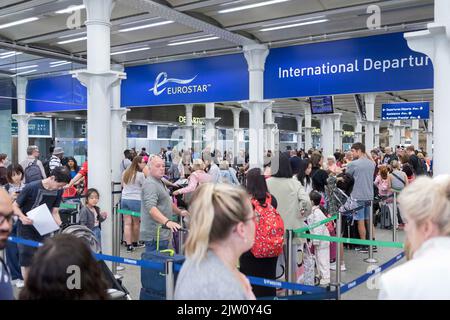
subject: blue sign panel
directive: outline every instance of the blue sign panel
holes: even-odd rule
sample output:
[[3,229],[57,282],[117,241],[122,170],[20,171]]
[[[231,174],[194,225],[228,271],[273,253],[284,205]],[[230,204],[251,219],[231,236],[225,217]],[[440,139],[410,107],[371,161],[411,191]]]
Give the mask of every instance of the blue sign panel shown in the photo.
[[311,113],[314,114],[327,114],[332,113],[334,112],[333,107],[333,97],[331,96],[322,96],[320,97],[311,97],[310,99]]
[[433,68],[431,60],[427,56],[410,50],[402,33],[391,34],[359,38],[271,49],[266,62],[264,82],[265,99],[360,93],[425,89],[433,88]]
[[75,110],[87,110],[87,89],[78,80],[69,75],[60,76],[29,80],[27,87],[27,101],[26,108],[28,113],[37,112],[49,112]]
[[429,119],[429,111],[430,109],[429,102],[408,102],[404,103],[398,103],[382,104],[382,111],[381,120],[400,120],[423,119]]
[[222,102],[230,101],[249,100],[249,80],[247,62],[242,54],[229,55],[156,64],[129,67],[125,69],[128,78],[122,81],[122,107],[147,106],[193,103]]
[[[35,118],[30,120],[28,123],[28,131],[29,137],[37,137],[52,138],[52,130],[51,119],[47,119]],[[18,124],[16,120],[12,118],[11,125],[11,135],[16,136],[17,136],[18,132]]]

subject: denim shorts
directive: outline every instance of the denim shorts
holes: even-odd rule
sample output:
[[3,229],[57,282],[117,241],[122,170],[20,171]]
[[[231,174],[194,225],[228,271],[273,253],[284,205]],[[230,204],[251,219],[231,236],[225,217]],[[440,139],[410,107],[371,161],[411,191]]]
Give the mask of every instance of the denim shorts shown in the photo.
[[354,217],[354,220],[358,221],[363,220],[369,220],[371,204],[371,201],[362,200],[358,200],[357,203],[358,203],[358,207],[361,206],[365,206],[365,207],[357,211],[357,212]]
[[121,202],[121,209],[127,210],[139,213],[141,212],[141,201],[137,200],[122,199]]

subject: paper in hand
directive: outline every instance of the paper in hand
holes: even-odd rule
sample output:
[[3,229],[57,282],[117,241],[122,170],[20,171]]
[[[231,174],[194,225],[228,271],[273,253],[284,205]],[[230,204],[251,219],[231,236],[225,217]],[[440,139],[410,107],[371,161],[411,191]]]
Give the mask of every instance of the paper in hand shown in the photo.
[[33,209],[27,213],[27,217],[33,220],[33,225],[42,237],[43,236],[59,229],[59,227],[56,223],[46,204],[43,204]]

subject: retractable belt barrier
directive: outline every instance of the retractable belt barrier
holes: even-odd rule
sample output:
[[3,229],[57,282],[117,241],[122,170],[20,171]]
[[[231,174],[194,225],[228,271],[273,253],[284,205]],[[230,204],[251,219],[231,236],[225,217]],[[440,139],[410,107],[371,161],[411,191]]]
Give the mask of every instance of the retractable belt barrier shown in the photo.
[[[248,276],[250,283],[254,285],[284,289],[291,291],[299,291],[309,293],[300,295],[291,295],[283,297],[267,297],[259,298],[259,300],[312,300],[337,299],[337,295],[336,291],[330,291],[330,287],[326,288],[306,285],[290,282],[284,282],[256,277]],[[367,245],[376,245],[383,247],[404,248],[404,243],[380,241],[345,238],[307,234],[306,232],[319,226],[337,219],[337,214],[329,218],[323,220],[310,226],[292,231],[302,238],[314,239],[333,242],[354,244]],[[155,270],[165,272],[165,264],[153,262],[146,260],[138,260],[109,255],[94,253],[95,259],[109,261],[116,263],[127,264]],[[404,252],[402,252],[376,269],[366,273],[354,280],[346,284],[340,285],[340,292],[345,293],[365,282],[372,276],[385,270],[400,260],[404,257]],[[14,243],[38,248],[44,244],[35,241],[14,237],[8,237],[8,240]],[[127,210],[119,209],[118,213],[127,215],[140,216],[140,213]],[[61,208],[73,209],[72,205],[76,208],[76,204],[61,204]],[[174,272],[179,272],[181,268],[181,264],[174,264],[173,267]],[[361,209],[367,206],[362,206],[343,213],[350,213]],[[179,231],[187,231],[185,228]],[[112,192],[116,194],[121,192]]]
[[[283,282],[267,279],[255,277],[248,277],[251,284],[269,287],[299,291],[311,293],[325,293],[329,291],[325,288],[303,285],[295,283]],[[132,265],[164,272],[166,266],[162,263],[157,263],[146,260],[140,260],[125,258],[103,254],[93,253],[96,259]],[[9,237],[8,240],[14,243],[33,247],[37,248],[42,246],[43,244],[35,241],[14,237]],[[181,268],[181,264],[174,264],[174,272],[179,272]]]

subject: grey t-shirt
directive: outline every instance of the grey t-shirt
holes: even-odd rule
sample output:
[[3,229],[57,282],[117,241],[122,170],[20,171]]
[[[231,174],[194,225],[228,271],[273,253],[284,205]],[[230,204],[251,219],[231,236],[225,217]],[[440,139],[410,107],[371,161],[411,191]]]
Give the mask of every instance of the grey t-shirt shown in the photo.
[[[158,180],[151,176],[149,176],[143,183],[141,195],[141,225],[140,229],[141,235],[141,240],[146,241],[157,240],[157,230],[160,224],[153,219],[150,214],[150,210],[155,206],[167,219],[171,219],[173,213],[172,208],[172,200],[168,190],[162,181]],[[171,235],[170,230],[161,228],[160,233],[160,240],[170,240]]]
[[374,179],[375,163],[367,158],[365,157],[360,158],[360,159],[353,161],[348,164],[346,172],[353,176],[355,181],[353,189],[351,196],[356,200],[374,200]]
[[208,251],[207,256],[198,264],[193,260],[188,258],[184,263],[178,276],[176,285],[174,298],[177,300],[247,300],[244,288],[240,282],[218,257],[214,252]]

